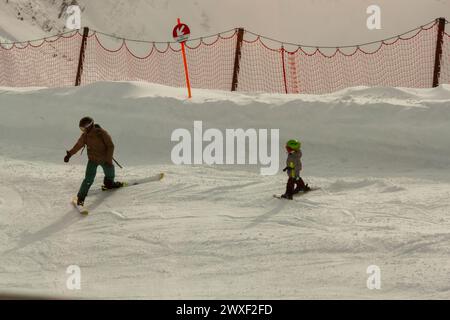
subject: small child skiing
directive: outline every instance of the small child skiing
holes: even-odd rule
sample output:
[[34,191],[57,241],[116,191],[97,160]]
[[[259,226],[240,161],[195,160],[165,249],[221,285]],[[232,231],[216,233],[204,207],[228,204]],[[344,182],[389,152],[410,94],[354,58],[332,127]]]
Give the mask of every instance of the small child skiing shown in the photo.
[[300,176],[300,172],[302,169],[302,164],[301,160],[302,154],[301,149],[301,143],[297,140],[291,139],[286,144],[286,148],[288,155],[286,162],[286,167],[282,170],[286,172],[289,177],[286,186],[286,192],[280,197],[282,198],[291,200],[293,199],[293,195],[298,193],[301,191],[306,192],[311,190],[309,186],[305,184],[303,180]]
[[85,117],[80,120],[79,125],[82,134],[72,149],[68,152],[64,158],[64,162],[69,162],[70,157],[77,153],[83,147],[87,146],[88,162],[84,179],[77,195],[77,205],[82,206],[84,205],[84,201],[95,178],[98,166],[101,166],[105,174],[104,181],[104,185],[106,189],[113,189],[123,187],[123,182],[114,182],[115,176],[115,169],[113,162],[114,145],[108,132],[95,123],[91,117]]

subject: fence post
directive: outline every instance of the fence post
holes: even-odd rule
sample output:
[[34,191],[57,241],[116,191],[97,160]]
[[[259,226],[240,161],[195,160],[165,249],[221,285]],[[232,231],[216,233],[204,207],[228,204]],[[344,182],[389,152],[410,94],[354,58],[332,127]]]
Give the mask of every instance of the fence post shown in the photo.
[[439,84],[439,80],[441,68],[442,49],[443,43],[443,37],[445,29],[445,23],[446,19],[444,18],[439,18],[438,21],[438,28],[437,39],[435,57],[435,63],[433,77],[433,87],[437,87]]
[[288,94],[287,83],[286,73],[285,60],[285,50],[283,45],[282,45],[280,50],[282,59],[283,77],[284,83],[285,93]]
[[81,82],[81,78],[83,69],[84,60],[85,56],[85,52],[87,40],[87,38],[89,34],[89,29],[88,27],[84,27],[83,32],[81,45],[80,50],[78,65],[77,73],[76,77],[75,86],[80,86]]
[[244,29],[239,27],[237,35],[237,40],[235,53],[235,57],[233,74],[231,91],[236,91],[238,84],[238,76],[240,68],[241,49],[243,40],[244,33]]

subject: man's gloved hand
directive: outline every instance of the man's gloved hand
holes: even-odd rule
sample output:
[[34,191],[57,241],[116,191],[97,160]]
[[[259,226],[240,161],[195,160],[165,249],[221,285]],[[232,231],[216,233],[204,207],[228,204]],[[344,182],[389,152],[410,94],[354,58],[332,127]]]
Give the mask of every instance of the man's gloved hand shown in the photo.
[[66,156],[64,158],[64,162],[67,163],[69,162],[71,156],[69,152],[70,151],[66,151]]
[[286,172],[289,168],[290,167],[285,167],[283,170],[283,172]]

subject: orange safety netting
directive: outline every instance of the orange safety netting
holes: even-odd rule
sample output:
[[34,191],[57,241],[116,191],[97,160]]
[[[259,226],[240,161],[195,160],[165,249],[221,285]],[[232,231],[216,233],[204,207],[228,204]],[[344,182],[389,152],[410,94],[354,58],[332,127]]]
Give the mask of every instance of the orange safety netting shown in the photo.
[[[438,22],[434,22],[410,32],[387,40],[353,47],[331,48],[313,48],[299,45],[285,44],[245,31],[242,43],[237,80],[237,90],[247,92],[292,93],[322,94],[354,86],[374,86],[432,88],[438,30]],[[186,84],[180,45],[176,43],[159,43],[121,39],[94,31],[87,35],[81,77],[81,85],[102,81],[142,81],[183,88]],[[15,87],[27,87],[31,86],[46,87],[74,86],[78,71],[82,35],[77,31],[38,41],[31,41],[21,44],[0,44],[0,86]],[[238,35],[237,29],[218,35],[186,42],[186,53],[192,88],[231,90],[234,70]],[[450,34],[443,33],[441,68],[439,83],[450,83]]]
[[292,54],[292,62],[289,67],[295,64],[299,91],[307,93],[322,93],[331,92],[348,87],[361,86],[406,87],[426,88],[432,86],[437,32],[437,28],[433,27],[429,29],[422,29],[415,35],[409,38],[399,38],[390,42],[383,42],[373,51],[366,51],[362,48],[357,48],[351,53],[346,54],[338,49],[331,55],[325,55],[318,51],[311,55],[300,50]]
[[450,84],[450,33],[444,33],[443,45],[442,52],[442,59],[440,77],[440,83],[445,84]]
[[79,58],[80,48],[82,37],[78,32],[71,32],[71,33],[53,38],[49,38],[37,41],[31,41],[23,43],[5,44],[0,44],[0,86],[11,87],[48,87],[73,86],[75,82]]
[[[82,79],[82,84],[87,84],[99,81],[143,81],[177,87],[185,86],[185,78],[180,45],[171,43],[163,44],[153,44],[138,42],[101,38],[95,33],[88,37],[86,48]],[[234,64],[234,56],[236,41],[235,36],[236,32],[226,37],[219,34],[214,41],[206,41],[202,39],[186,43],[186,54],[188,62],[190,79],[192,87],[197,88],[230,90]],[[108,41],[110,46],[106,47],[103,42]]]

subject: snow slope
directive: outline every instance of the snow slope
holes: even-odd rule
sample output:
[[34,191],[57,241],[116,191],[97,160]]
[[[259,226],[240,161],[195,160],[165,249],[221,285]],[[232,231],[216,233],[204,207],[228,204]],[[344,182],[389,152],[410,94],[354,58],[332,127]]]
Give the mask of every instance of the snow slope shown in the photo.
[[[40,294],[69,297],[134,298],[449,298],[450,190],[450,85],[431,89],[373,88],[358,87],[323,96],[250,94],[194,90],[192,100],[185,100],[185,90],[142,83],[95,83],[81,88],[48,89],[0,89],[0,291],[8,293]],[[271,194],[283,192],[286,176],[281,172],[274,176],[260,176],[258,166],[176,166],[170,162],[170,152],[175,143],[170,141],[171,132],[179,127],[193,131],[193,120],[202,120],[205,128],[279,128],[281,141],[294,137],[301,139],[303,146],[305,180],[321,189],[290,202],[273,199]],[[77,120],[88,113],[111,133],[116,144],[116,157],[126,168],[117,170],[118,179],[136,179],[162,171],[167,173],[163,180],[109,193],[94,194],[86,200],[93,213],[83,218],[67,203],[82,181],[86,156],[74,156],[68,165],[61,162],[66,150],[72,146],[79,134]],[[79,264],[82,274],[82,288],[78,292],[66,289],[66,267]],[[366,269],[370,264],[381,267],[382,290],[368,290]],[[102,175],[100,169],[94,189],[99,187]],[[280,145],[280,160],[286,156]]]

